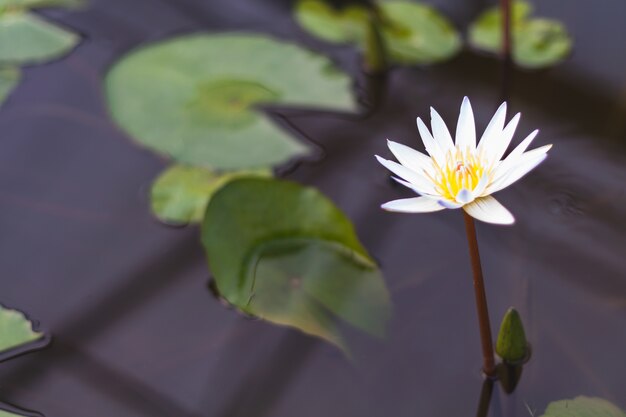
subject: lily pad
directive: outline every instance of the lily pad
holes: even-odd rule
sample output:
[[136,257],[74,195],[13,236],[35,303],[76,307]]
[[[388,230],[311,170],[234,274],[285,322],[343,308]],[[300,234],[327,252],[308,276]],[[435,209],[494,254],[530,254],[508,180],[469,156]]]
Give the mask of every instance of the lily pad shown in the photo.
[[379,270],[359,241],[348,218],[330,201],[315,189],[289,182],[267,179],[238,179],[227,184],[214,195],[208,206],[202,229],[203,242],[218,289],[223,297],[242,311],[278,324],[291,326],[329,341],[342,348],[346,348],[338,325],[342,321],[372,335],[382,336],[390,313],[389,295]]
[[0,409],[0,417],[24,417],[24,416],[16,414],[6,411]]
[[153,184],[151,190],[151,202],[152,212],[163,222],[169,224],[186,224],[200,222],[204,214],[207,205],[212,195],[220,188],[233,179],[250,176],[262,176],[267,177],[271,176],[271,172],[267,170],[229,172],[220,174],[203,168],[180,165],[173,165],[161,174]]
[[384,27],[383,34],[391,58],[397,62],[407,64],[417,64],[438,62],[449,58],[457,53],[461,46],[461,38],[450,22],[432,7],[414,2],[404,1],[388,1],[381,4],[384,15],[389,23]]
[[83,0],[0,0],[0,8],[18,8],[27,9],[45,7],[76,7],[84,4]]
[[15,64],[33,64],[45,62],[63,55],[75,47],[79,39],[77,35],[45,21],[33,14],[21,11],[5,11],[0,13],[0,62]]
[[[381,2],[377,7],[381,22],[381,31],[385,47],[392,62],[403,64],[424,64],[437,62],[449,58],[458,52],[461,46],[460,36],[450,22],[431,6],[410,1],[395,0]],[[302,26],[313,35],[327,41],[339,43],[355,43],[363,49],[366,47],[366,39],[369,11],[363,6],[349,6],[343,9],[335,9],[323,0],[300,0],[295,9],[296,17]]]
[[[564,25],[556,20],[541,18],[530,18],[533,9],[531,5],[524,1],[515,1],[513,4],[511,18],[512,32],[513,60],[520,66],[531,68],[540,68],[553,65],[564,59],[570,53],[572,46],[572,41]],[[469,41],[475,48],[489,52],[499,54],[502,49],[502,32],[501,25],[502,19],[500,8],[496,7],[489,10],[482,14],[470,28],[469,33]]]
[[256,106],[267,104],[347,111],[354,111],[357,106],[351,90],[351,78],[334,68],[327,58],[289,43],[258,34],[193,34],[158,43],[133,52],[114,66],[106,77],[107,96],[112,115],[116,122],[140,143],[181,163],[221,170],[255,169],[276,165],[308,153],[308,147],[293,139],[290,134],[277,126]]
[[572,399],[556,401],[549,404],[542,417],[626,417],[626,413],[613,404],[606,400],[599,398],[580,396]]
[[323,0],[302,0],[297,3],[295,10],[296,17],[301,26],[318,38],[335,43],[360,43],[364,42],[368,20],[368,12],[363,6],[350,5],[340,9],[335,8]]
[[34,331],[32,327],[32,323],[21,312],[5,308],[0,305],[0,353],[2,353],[27,344],[34,342],[43,338],[45,334]]
[[10,67],[0,68],[0,105],[4,102],[9,95],[19,82],[21,76],[20,72],[18,68]]

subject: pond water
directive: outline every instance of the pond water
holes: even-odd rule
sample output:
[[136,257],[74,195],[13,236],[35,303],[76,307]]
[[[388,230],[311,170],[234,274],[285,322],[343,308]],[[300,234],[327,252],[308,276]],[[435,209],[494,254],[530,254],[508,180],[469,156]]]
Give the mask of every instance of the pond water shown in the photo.
[[[45,13],[49,17],[80,32],[85,38],[76,51],[63,60],[25,70],[25,80],[0,112],[1,301],[38,319],[55,337],[50,347],[0,365],[0,401],[39,411],[48,417],[133,416],[409,417],[475,414],[481,390],[480,347],[462,215],[451,210],[427,215],[391,214],[378,209],[382,202],[408,195],[374,160],[373,154],[387,155],[385,137],[420,148],[415,116],[425,117],[432,104],[450,124],[464,95],[471,97],[479,130],[483,129],[502,98],[501,65],[496,60],[466,52],[445,64],[422,68],[396,68],[383,79],[369,79],[359,72],[357,54],[351,47],[332,47],[306,36],[290,16],[290,1],[93,0],[86,10]],[[227,30],[265,31],[327,53],[356,78],[363,99],[376,105],[366,116],[348,116],[298,111],[278,111],[276,121],[319,146],[316,158],[279,170],[280,176],[320,188],[351,218],[364,245],[380,264],[392,296],[394,314],[383,342],[352,331],[353,361],[331,345],[289,329],[246,318],[218,302],[208,289],[209,274],[196,227],[166,228],[149,215],[148,188],[167,163],[133,144],[109,119],[100,86],[104,72],[121,54],[140,44],[195,30]],[[515,143],[536,127],[541,130],[536,145],[555,144],[546,162],[517,184],[498,195],[518,220],[514,227],[477,226],[494,331],[509,305],[521,312],[534,353],[515,392],[508,396],[495,387],[490,416],[529,416],[529,410],[541,414],[550,401],[582,395],[600,396],[626,409],[626,209],[626,55],[624,51],[626,4],[619,1],[541,1],[536,13],[563,20],[575,38],[575,55],[554,69],[535,72],[513,71],[506,92],[512,110],[523,114]],[[436,5],[463,29],[489,2],[436,1]]]

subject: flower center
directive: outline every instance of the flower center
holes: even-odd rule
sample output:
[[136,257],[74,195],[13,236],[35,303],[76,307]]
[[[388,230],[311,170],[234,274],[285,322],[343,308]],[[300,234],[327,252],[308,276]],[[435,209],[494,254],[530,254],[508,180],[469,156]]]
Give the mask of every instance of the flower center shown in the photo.
[[437,192],[445,198],[454,201],[458,193],[463,189],[474,190],[480,180],[487,171],[483,160],[484,159],[467,149],[463,151],[457,148],[447,152],[443,166],[441,166],[433,160],[435,171],[435,178],[433,179]]

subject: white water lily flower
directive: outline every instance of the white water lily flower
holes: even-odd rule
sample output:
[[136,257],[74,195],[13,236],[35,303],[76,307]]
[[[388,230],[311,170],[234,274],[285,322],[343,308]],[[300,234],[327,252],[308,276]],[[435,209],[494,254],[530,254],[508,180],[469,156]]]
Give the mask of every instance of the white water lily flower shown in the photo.
[[472,217],[485,222],[497,224],[511,224],[515,222],[512,214],[490,195],[514,183],[543,161],[552,145],[547,145],[529,151],[525,151],[537,135],[538,129],[529,135],[505,158],[501,159],[510,143],[520,118],[519,112],[505,127],[506,102],[500,106],[491,120],[477,146],[474,117],[469,99],[465,97],[461,106],[454,142],[443,120],[435,110],[431,108],[432,134],[418,116],[417,123],[419,132],[429,156],[399,143],[388,141],[389,148],[400,163],[376,157],[379,162],[400,178],[393,178],[418,193],[420,197],[396,200],[383,204],[382,208],[391,211],[413,213],[432,212],[440,210],[462,208]]

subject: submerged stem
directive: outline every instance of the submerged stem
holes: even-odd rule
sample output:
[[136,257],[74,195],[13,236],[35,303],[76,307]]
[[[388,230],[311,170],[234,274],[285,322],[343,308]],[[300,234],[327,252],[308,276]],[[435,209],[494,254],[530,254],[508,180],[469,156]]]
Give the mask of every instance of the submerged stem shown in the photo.
[[464,217],[472,268],[475,294],[483,356],[483,370],[487,376],[491,377],[495,376],[496,372],[494,353],[487,302],[480,258],[474,222],[473,218],[464,211],[463,213]]
[[502,48],[502,52],[503,58],[507,61],[511,60],[512,46],[512,39],[511,16],[511,0],[500,0],[501,9],[502,17],[502,37],[503,41]]
[[380,10],[377,9],[376,6],[372,6],[369,11],[368,24],[366,31],[366,38],[364,56],[364,63],[366,71],[373,74],[379,74],[384,72],[387,70],[388,64],[387,53],[382,36],[381,29],[383,22]]
[[501,27],[502,35],[502,51],[501,49],[502,61],[501,88],[501,101],[508,101],[508,98],[511,85],[512,53],[513,44],[512,33],[512,19],[511,0],[500,0],[500,5],[502,21]]

